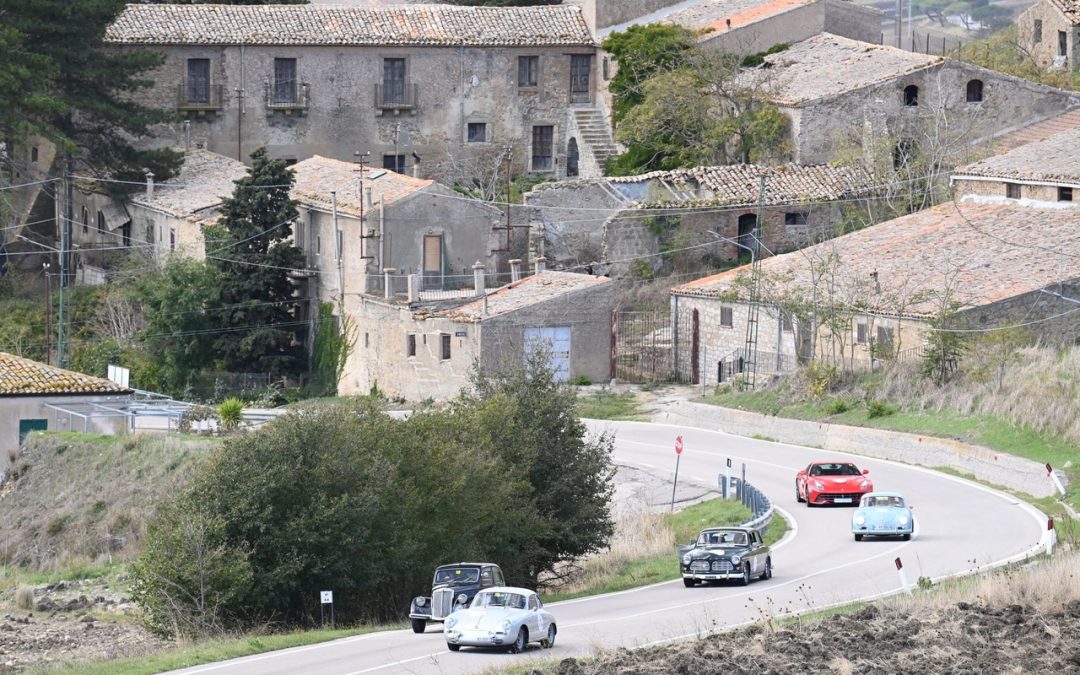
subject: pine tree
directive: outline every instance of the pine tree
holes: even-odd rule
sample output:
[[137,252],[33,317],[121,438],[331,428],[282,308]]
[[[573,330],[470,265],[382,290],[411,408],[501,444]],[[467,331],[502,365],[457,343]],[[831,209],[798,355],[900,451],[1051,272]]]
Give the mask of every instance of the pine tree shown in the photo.
[[303,253],[291,242],[292,224],[298,215],[296,203],[288,196],[295,177],[283,161],[269,159],[264,147],[251,154],[253,163],[247,176],[238,181],[233,196],[224,201],[218,239],[207,238],[207,256],[222,272],[220,291],[220,334],[215,341],[215,351],[224,366],[232,372],[266,372],[275,375],[298,374],[304,366],[302,346],[295,339],[299,324],[299,303],[288,271],[304,267]]

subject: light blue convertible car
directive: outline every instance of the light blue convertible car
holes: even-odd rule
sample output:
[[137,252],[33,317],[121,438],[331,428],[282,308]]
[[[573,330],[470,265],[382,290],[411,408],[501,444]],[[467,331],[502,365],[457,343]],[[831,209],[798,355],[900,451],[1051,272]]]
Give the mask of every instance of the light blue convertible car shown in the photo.
[[866,494],[861,498],[858,509],[852,516],[852,530],[855,541],[861,541],[864,536],[899,536],[908,541],[913,531],[914,523],[911,507],[907,505],[902,495],[891,492],[872,492]]

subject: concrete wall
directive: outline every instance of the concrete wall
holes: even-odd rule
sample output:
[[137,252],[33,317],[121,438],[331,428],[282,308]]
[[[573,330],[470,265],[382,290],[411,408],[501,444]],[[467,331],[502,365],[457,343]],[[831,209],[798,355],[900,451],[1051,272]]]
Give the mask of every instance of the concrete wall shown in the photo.
[[701,45],[707,48],[743,56],[765,51],[779,43],[791,44],[805,40],[822,32],[828,32],[853,39],[879,44],[881,33],[881,13],[877,10],[841,0],[819,0],[811,4],[800,5],[778,14],[762,18],[751,24],[707,34],[701,39]]
[[[178,86],[185,83],[188,58],[210,58],[212,86],[222,86],[223,102],[220,110],[182,113],[190,122],[190,141],[221,154],[246,161],[251,151],[264,144],[272,157],[302,160],[314,154],[353,161],[355,151],[370,152],[372,165],[381,166],[383,155],[393,155],[397,132],[397,152],[406,156],[407,170],[412,171],[414,151],[420,157],[423,176],[458,173],[462,162],[490,147],[515,146],[514,158],[519,171],[530,165],[532,125],[555,125],[554,147],[566,151],[571,54],[595,54],[595,48],[500,48],[496,49],[399,47],[264,46],[238,47],[162,46],[167,62],[151,76],[157,84],[139,95],[143,103],[169,110],[177,110]],[[308,108],[286,111],[268,108],[265,82],[273,77],[273,58],[297,58],[298,79],[307,85]],[[375,107],[375,86],[382,83],[382,64],[385,57],[406,58],[406,82],[418,85],[418,106],[412,110],[381,110]],[[540,56],[540,85],[534,89],[517,88],[517,56]],[[180,122],[157,128],[155,144],[182,146],[188,136]],[[487,142],[467,144],[467,123],[487,122]],[[597,90],[597,65],[594,58],[593,90]],[[553,175],[565,170],[564,162],[557,163]],[[241,116],[240,87],[246,92]]]
[[128,427],[127,417],[115,418],[99,418],[88,420],[84,423],[82,418],[65,414],[48,408],[46,404],[67,405],[92,402],[116,406],[128,400],[128,396],[0,396],[0,474],[5,474],[10,467],[9,453],[17,451],[19,444],[19,420],[43,419],[48,421],[48,431],[87,431],[91,433],[113,434],[126,432]]
[[981,447],[947,439],[873,429],[786,419],[685,401],[656,421],[721,431],[742,436],[764,436],[781,442],[821,448],[826,451],[845,452],[929,467],[947,466],[983,481],[1037,497],[1054,496],[1056,490],[1041,464]]
[[[1051,0],[1040,0],[1020,14],[1016,21],[1018,32],[1018,40],[1021,46],[1030,53],[1041,67],[1052,67],[1059,63],[1064,67],[1074,69],[1080,68],[1077,57],[1080,52],[1080,26],[1076,25],[1061,12]],[[1066,57],[1064,61],[1059,61],[1059,31],[1066,31]],[[1037,41],[1035,24],[1041,21],[1041,39]]]
[[[785,110],[793,120],[792,128],[795,150],[795,161],[806,164],[826,163],[856,149],[838,144],[838,139],[861,139],[863,153],[873,150],[866,145],[883,143],[906,137],[918,139],[926,136],[926,127],[933,125],[936,115],[948,115],[949,133],[965,139],[968,144],[989,143],[989,138],[1059,114],[1080,104],[1080,95],[1039,85],[968,64],[951,60],[942,65],[924,69],[881,84],[853,91]],[[966,101],[966,85],[973,78],[984,83],[983,102],[971,103]],[[904,89],[911,84],[919,87],[918,106],[904,106]]]

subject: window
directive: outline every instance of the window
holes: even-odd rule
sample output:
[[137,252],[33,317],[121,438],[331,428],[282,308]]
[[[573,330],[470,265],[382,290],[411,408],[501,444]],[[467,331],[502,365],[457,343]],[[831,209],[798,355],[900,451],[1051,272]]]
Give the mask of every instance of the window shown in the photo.
[[1073,201],[1073,187],[1058,187],[1058,201],[1065,202],[1069,202]]
[[97,228],[98,232],[103,234],[107,231],[106,220],[103,212],[99,210],[97,213]]
[[805,213],[797,212],[793,212],[789,213],[785,213],[785,224],[790,226],[793,225],[805,225],[807,222],[807,216]]
[[793,332],[793,318],[790,312],[784,311],[782,310],[780,315],[781,323],[781,327],[783,332]]
[[83,233],[88,233],[89,214],[88,209],[84,206],[82,208],[81,215],[82,229]]
[[405,85],[406,63],[405,58],[384,58],[383,87],[383,103],[398,104],[405,104]]
[[441,360],[449,360],[451,357],[451,334],[445,333],[441,335],[441,351],[440,356]]
[[305,248],[304,229],[304,223],[298,220],[295,225],[293,238],[296,246],[302,249]]
[[1021,188],[1020,184],[1012,183],[1005,183],[1006,191],[1006,197],[1010,199],[1021,199]]
[[297,60],[293,58],[274,58],[274,80],[272,98],[273,104],[292,104],[297,102]]
[[533,88],[538,86],[539,56],[518,56],[518,86],[524,88]]
[[602,76],[605,81],[610,80],[610,62],[608,57],[604,57],[602,61]]
[[978,102],[982,102],[983,98],[983,81],[974,78],[967,83],[966,92],[966,99],[968,103]]
[[919,90],[916,85],[910,85],[905,88],[903,93],[904,97],[904,106],[918,106],[918,94]]
[[370,344],[369,335],[369,333],[365,332],[364,337],[364,348],[369,348]]
[[721,312],[720,323],[722,327],[733,328],[733,308],[729,306],[721,306]]
[[170,238],[169,251],[175,251],[176,245],[176,235],[175,230],[170,230]]
[[486,132],[487,123],[479,122],[469,122],[467,128],[467,139],[469,143],[482,143],[487,141]]
[[868,338],[868,324],[861,322],[857,324],[856,339],[856,343],[864,345],[867,344]]
[[390,154],[383,154],[383,168],[392,171],[399,173],[405,173],[405,154],[400,154],[396,155]]
[[317,235],[316,238],[316,255],[322,254],[321,253],[321,235]]
[[406,337],[406,355],[409,357],[416,357],[416,334],[408,334]]
[[549,171],[553,169],[553,133],[554,127],[549,125],[543,126],[534,126],[532,130],[532,171]]
[[1067,55],[1067,35],[1066,31],[1058,31],[1058,56],[1063,57]]
[[210,100],[210,59],[194,58],[187,61],[187,102],[209,104]]
[[146,239],[148,243],[153,244],[154,242],[154,223],[148,223],[146,227]]
[[38,148],[35,146],[31,148],[31,163],[38,163]]
[[885,326],[878,326],[876,340],[879,346],[885,346],[892,345],[893,341],[893,329]]
[[1041,43],[1042,39],[1042,33],[1043,23],[1041,19],[1035,19],[1033,29],[1033,39],[1034,43]]

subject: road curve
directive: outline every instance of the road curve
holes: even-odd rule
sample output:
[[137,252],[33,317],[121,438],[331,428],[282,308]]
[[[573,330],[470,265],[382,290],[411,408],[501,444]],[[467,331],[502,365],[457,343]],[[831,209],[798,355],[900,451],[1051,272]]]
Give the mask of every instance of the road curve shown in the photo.
[[743,587],[733,585],[686,588],[677,580],[613,594],[549,604],[560,630],[554,649],[544,650],[534,646],[521,655],[469,650],[453,653],[446,649],[438,623],[421,636],[406,630],[388,631],[199,666],[179,671],[183,673],[244,674],[326,673],[344,675],[410,673],[471,673],[538,660],[587,655],[600,646],[639,646],[686,638],[780,614],[875,598],[898,592],[902,587],[893,559],[901,558],[909,582],[974,572],[1024,557],[1040,546],[1046,517],[1033,507],[1004,494],[952,476],[889,461],[850,456],[861,468],[868,468],[876,489],[900,491],[914,507],[916,532],[911,541],[890,540],[854,542],[850,532],[850,507],[809,508],[795,501],[794,476],[799,468],[816,459],[850,458],[838,453],[735,436],[707,430],[630,422],[589,422],[590,430],[615,434],[615,462],[669,478],[674,469],[673,442],[678,433],[685,440],[678,480],[714,486],[729,456],[737,468],[745,462],[748,480],[766,492],[791,523],[791,532],[774,550],[774,578]]

